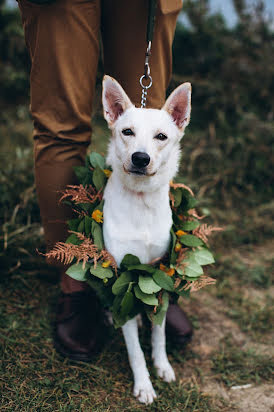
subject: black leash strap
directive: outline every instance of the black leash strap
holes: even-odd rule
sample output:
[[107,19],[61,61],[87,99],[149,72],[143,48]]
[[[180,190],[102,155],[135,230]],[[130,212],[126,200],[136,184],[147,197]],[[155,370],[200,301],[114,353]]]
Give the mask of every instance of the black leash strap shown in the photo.
[[145,108],[146,104],[147,95],[147,91],[152,85],[152,76],[150,75],[150,71],[149,60],[151,55],[151,51],[154,29],[155,21],[157,6],[157,0],[148,0],[149,2],[147,29],[146,39],[147,41],[147,47],[145,55],[144,73],[140,79],[140,84],[142,88],[141,108]]

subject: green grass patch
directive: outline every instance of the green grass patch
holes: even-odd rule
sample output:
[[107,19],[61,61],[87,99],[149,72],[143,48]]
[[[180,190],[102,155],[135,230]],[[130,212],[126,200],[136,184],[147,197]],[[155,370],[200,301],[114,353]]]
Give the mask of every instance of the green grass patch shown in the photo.
[[212,371],[216,374],[215,378],[230,387],[234,385],[254,383],[258,384],[264,382],[269,382],[273,379],[274,365],[273,359],[269,357],[256,354],[253,350],[244,351],[240,349],[238,344],[232,341],[231,336],[226,336],[222,341],[220,345],[220,351],[215,354],[212,359],[213,366],[212,367]]

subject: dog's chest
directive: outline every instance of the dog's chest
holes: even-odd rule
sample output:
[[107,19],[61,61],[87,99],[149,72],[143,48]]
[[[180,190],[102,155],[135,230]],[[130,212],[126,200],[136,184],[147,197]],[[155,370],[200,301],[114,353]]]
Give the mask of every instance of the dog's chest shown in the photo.
[[168,248],[170,239],[170,231],[172,220],[168,197],[168,190],[163,190],[159,193],[147,194],[138,194],[125,190],[119,190],[110,184],[106,187],[104,197],[105,201],[104,208],[104,223],[103,228],[105,245],[107,249],[114,257],[118,265],[124,256],[129,253],[139,257],[141,263],[148,263],[155,259],[164,255]]

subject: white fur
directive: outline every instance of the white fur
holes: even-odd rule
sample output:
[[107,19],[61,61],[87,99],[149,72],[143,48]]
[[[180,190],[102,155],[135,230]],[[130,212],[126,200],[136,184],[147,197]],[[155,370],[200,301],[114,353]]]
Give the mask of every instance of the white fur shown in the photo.
[[[172,224],[172,216],[169,200],[169,182],[177,172],[180,153],[179,142],[189,121],[190,115],[190,100],[191,88],[189,83],[185,83],[177,88],[168,99],[162,110],[135,108],[119,84],[109,76],[105,76],[103,87],[103,97],[104,115],[112,132],[112,136],[108,150],[107,163],[112,167],[113,172],[107,183],[104,194],[104,217],[103,232],[106,249],[112,254],[119,266],[123,257],[128,253],[138,256],[142,263],[149,263],[153,260],[163,256],[167,251],[170,240],[170,231]],[[140,402],[147,404],[152,403],[156,395],[151,383],[143,354],[138,337],[137,319],[135,318],[127,322],[122,328],[127,348],[130,365],[132,369],[134,378],[134,388],[133,393]],[[153,326],[152,333],[152,355],[158,375],[168,382],[175,380],[175,374],[167,358],[165,346],[165,319],[162,326]],[[150,157],[150,162],[146,169],[146,175],[137,175],[131,172],[132,163],[131,157],[134,152],[146,152]],[[121,132],[125,129],[130,129],[134,132],[134,136],[126,136]],[[167,135],[167,140],[162,141],[154,137],[160,133]]]

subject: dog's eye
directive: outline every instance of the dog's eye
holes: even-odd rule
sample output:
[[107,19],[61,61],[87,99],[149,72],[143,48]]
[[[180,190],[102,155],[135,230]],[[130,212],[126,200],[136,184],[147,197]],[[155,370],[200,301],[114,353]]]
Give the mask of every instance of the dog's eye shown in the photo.
[[134,133],[132,130],[128,128],[129,129],[126,129],[122,130],[123,135],[127,136],[131,136],[135,134]]
[[154,137],[157,139],[163,141],[167,139],[167,136],[162,133],[160,133]]

